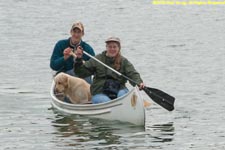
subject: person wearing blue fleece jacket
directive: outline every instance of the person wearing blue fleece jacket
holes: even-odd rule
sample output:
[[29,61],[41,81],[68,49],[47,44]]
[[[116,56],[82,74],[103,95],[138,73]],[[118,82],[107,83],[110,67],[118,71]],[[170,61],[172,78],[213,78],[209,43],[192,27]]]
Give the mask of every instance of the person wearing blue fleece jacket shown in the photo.
[[[50,61],[50,65],[51,69],[52,69],[58,73],[60,72],[64,72],[71,75],[76,76],[74,73],[73,69],[74,63],[74,59],[71,52],[72,52],[78,48],[76,47],[80,47],[85,51],[93,56],[95,56],[95,53],[93,49],[90,45],[83,41],[82,42],[82,38],[84,34],[84,27],[82,23],[80,22],[75,22],[72,26],[71,30],[70,31],[71,37],[67,38],[69,39],[64,39],[57,42],[54,48]],[[83,60],[86,61],[90,59],[87,55],[83,55]],[[91,77],[88,77],[84,79],[89,83],[91,83]]]

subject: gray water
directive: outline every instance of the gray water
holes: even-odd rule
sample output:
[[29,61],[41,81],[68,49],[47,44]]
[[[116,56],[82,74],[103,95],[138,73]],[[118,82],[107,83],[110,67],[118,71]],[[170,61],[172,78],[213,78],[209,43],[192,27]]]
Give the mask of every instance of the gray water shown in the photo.
[[[91,0],[82,1],[72,0],[63,1],[59,0],[9,0],[0,2],[0,70],[0,149],[7,150],[43,150],[58,149],[62,150],[75,149],[128,149],[135,149],[196,150],[225,150],[225,91],[225,68],[225,41],[225,11],[224,6],[160,6],[152,5],[150,0],[133,0],[129,1],[115,0],[110,1],[102,0],[97,1]],[[146,85],[160,89],[176,97],[175,108],[174,112],[168,112],[156,104],[142,91],[143,97],[153,103],[146,111],[146,124],[144,128],[114,121],[108,121],[71,116],[65,116],[52,110],[50,105],[51,99],[49,92],[52,79],[52,72],[49,66],[49,60],[55,43],[59,40],[69,37],[69,32],[72,22],[77,20],[83,21],[85,28],[85,35],[83,39],[89,43],[98,54],[105,49],[104,39],[112,35],[120,37],[122,41],[122,52],[135,66],[140,73]]]

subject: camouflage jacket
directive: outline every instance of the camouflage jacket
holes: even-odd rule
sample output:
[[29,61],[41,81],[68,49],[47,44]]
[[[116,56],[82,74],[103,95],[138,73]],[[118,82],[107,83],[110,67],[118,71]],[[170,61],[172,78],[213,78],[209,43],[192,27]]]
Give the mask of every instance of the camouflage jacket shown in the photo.
[[[114,72],[104,66],[98,62],[93,59],[91,59],[83,63],[83,61],[81,60],[77,60],[74,65],[74,70],[75,74],[82,78],[92,75],[94,75],[93,80],[93,82],[91,86],[91,91],[92,95],[98,94],[103,92],[103,86],[107,78],[111,77],[112,78],[120,82],[121,86],[120,84],[121,89],[124,88],[125,88],[125,84],[127,81],[128,80],[118,75]],[[141,78],[139,73],[136,71],[134,67],[125,57],[121,56],[121,66],[119,70],[117,70],[117,71],[131,79],[135,81],[139,84],[143,82]],[[105,51],[100,54],[96,55],[95,58],[96,58],[105,64],[113,68],[114,59],[106,56],[106,51]],[[134,86],[135,86],[135,84],[131,82],[129,83]]]

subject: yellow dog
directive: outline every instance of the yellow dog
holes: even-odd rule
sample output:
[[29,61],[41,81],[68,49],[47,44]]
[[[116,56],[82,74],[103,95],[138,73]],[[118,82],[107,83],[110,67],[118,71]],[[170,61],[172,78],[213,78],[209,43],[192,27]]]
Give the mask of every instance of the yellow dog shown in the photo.
[[81,104],[90,103],[91,97],[90,89],[90,85],[84,80],[80,78],[74,77],[70,75],[63,73],[59,73],[54,77],[55,85],[55,89],[56,93],[62,93],[69,98],[72,103],[77,104]]

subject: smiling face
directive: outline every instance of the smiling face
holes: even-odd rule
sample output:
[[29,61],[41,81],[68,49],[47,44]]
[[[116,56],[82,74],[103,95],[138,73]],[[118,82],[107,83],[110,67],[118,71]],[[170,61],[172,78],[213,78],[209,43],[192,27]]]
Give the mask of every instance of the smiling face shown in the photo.
[[109,41],[111,42],[107,42],[106,45],[106,55],[109,57],[113,57],[117,56],[117,55],[120,51],[120,44],[119,43],[114,41]]

